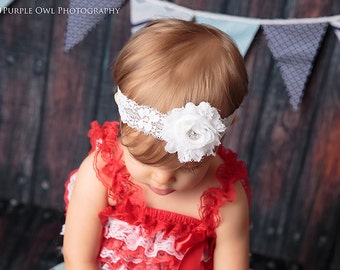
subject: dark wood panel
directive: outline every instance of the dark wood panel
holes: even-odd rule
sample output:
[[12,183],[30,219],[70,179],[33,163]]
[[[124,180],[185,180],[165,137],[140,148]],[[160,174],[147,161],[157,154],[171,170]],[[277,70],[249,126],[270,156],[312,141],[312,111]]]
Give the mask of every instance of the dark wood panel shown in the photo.
[[[49,56],[50,60],[49,68],[46,74],[48,78],[47,91],[44,106],[44,120],[42,128],[42,134],[37,161],[37,181],[35,185],[35,204],[54,207],[63,205],[63,184],[70,170],[78,166],[88,151],[89,144],[86,136],[90,123],[95,117],[98,100],[101,89],[101,76],[106,36],[105,20],[99,23],[94,30],[89,33],[82,43],[68,53],[64,53],[63,48],[67,18],[67,14],[58,14],[54,21],[52,43]],[[58,5],[67,7],[68,1],[58,1]]]
[[[40,129],[42,124],[41,111],[47,83],[46,72],[49,62],[49,46],[53,42],[50,29],[54,18],[48,15],[21,15],[0,14],[0,94],[0,104],[1,108],[0,121],[0,168],[1,186],[0,193],[1,198],[13,198],[14,201],[31,202],[32,200],[34,165],[36,154],[36,149],[40,136]],[[35,2],[16,1],[12,7],[28,7],[35,8]],[[38,5],[49,7],[51,2],[43,1]]]
[[[326,96],[336,102],[327,109],[332,111],[338,100],[333,98],[337,88],[332,86],[334,82],[338,80],[339,71],[337,66],[332,59],[339,59],[338,54],[334,49],[334,45],[338,46],[338,42],[334,38],[332,30],[326,37],[326,43],[323,49],[329,51],[320,55],[322,63],[315,66],[312,79],[306,89],[306,93],[300,111],[295,112],[277,100],[273,103],[270,99],[266,99],[265,106],[256,136],[255,147],[250,166],[250,174],[253,179],[253,225],[252,242],[253,250],[286,258],[299,260],[309,267],[306,269],[324,269],[325,265],[321,266],[313,263],[313,259],[326,264],[328,259],[318,257],[316,245],[311,246],[311,239],[317,239],[309,237],[305,240],[306,246],[302,247],[301,238],[305,230],[310,229],[316,235],[316,230],[328,227],[326,235],[334,235],[334,230],[338,223],[335,218],[329,218],[324,225],[319,218],[310,218],[317,212],[311,208],[316,195],[312,193],[317,190],[323,193],[322,188],[318,183],[330,177],[320,176],[324,173],[322,166],[329,166],[333,161],[322,159],[307,163],[305,159],[309,157],[309,150],[315,147],[316,141],[310,139],[311,134],[316,133],[319,128],[315,124],[316,119],[321,112],[317,109],[321,104],[322,97]],[[335,215],[337,200],[330,200],[330,205],[326,207],[325,196],[320,202],[319,210],[331,216]],[[271,78],[270,87],[271,93],[276,92],[272,98],[288,100],[273,89],[283,90],[280,85],[275,85]],[[304,17],[329,15],[320,9],[319,14],[312,9],[308,7],[308,11],[301,15],[301,10],[298,14]],[[323,121],[324,129],[339,129],[339,121],[327,122]],[[314,179],[307,179],[303,182],[302,170],[309,171],[313,169]],[[332,245],[331,241],[323,246],[323,253],[329,255]],[[326,148],[326,142],[329,138],[329,134],[324,134],[319,144]],[[316,252],[303,257],[298,254],[300,250]],[[336,75],[326,76],[332,68]],[[273,115],[276,119],[274,124],[269,126]],[[338,177],[339,173],[334,170],[334,178]],[[334,144],[333,148],[339,150],[339,145]],[[309,198],[306,197],[306,192],[311,192]],[[261,128],[267,133],[262,135]],[[329,85],[325,84],[325,80],[331,83]],[[334,192],[339,195],[339,190]],[[295,214],[291,213],[294,208]],[[325,238],[321,238],[323,243]]]
[[113,120],[118,120],[118,109],[114,101],[113,96],[113,89],[114,85],[112,72],[113,68],[114,61],[118,54],[121,49],[130,37],[130,4],[128,0],[125,5],[122,6],[118,15],[108,17],[109,22],[109,26],[106,32],[107,41],[105,51],[104,61],[102,64],[103,68],[102,77],[102,84],[96,117],[102,124],[104,121]]
[[[311,267],[309,269],[321,269],[326,267],[328,257],[335,245],[336,238],[334,237],[339,229],[340,222],[338,214],[340,209],[340,200],[339,196],[340,192],[340,144],[339,140],[340,136],[340,81],[339,77],[340,71],[340,65],[338,59],[340,59],[340,46],[332,31],[330,32],[331,37],[325,43],[324,50],[316,67],[320,74],[312,83],[319,89],[318,102],[316,105],[316,113],[311,131],[310,132],[311,137],[308,150],[306,154],[306,160],[303,172],[299,180],[298,187],[299,192],[293,202],[295,207],[300,206],[300,216],[306,215],[309,218],[306,221],[306,227],[301,235],[301,251],[300,256],[301,260]],[[298,222],[299,218],[295,215],[291,217],[292,225],[299,226]],[[314,239],[315,246],[311,249],[310,246],[310,239]],[[328,69],[321,69],[327,65]]]
[[[339,270],[340,268],[340,256],[337,254],[340,254],[340,230],[337,230],[336,234],[332,236],[334,238],[335,244],[333,249],[329,257],[329,269],[332,270]],[[336,224],[340,224],[339,218],[339,214],[338,216],[338,220],[336,223]],[[337,212],[338,214],[339,212],[339,207]],[[339,225],[337,225],[337,228],[339,228]]]
[[61,226],[63,223],[63,213],[58,211],[20,204],[14,206],[7,202],[0,200],[0,269],[3,270],[33,270],[47,270],[62,260],[61,252],[62,238],[59,234]]

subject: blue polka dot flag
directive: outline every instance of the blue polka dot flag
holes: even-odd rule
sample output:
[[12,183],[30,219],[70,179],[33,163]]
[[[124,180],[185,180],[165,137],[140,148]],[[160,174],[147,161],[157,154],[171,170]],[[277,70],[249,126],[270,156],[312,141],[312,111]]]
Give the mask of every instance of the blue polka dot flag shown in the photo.
[[281,24],[263,25],[262,26],[265,36],[268,42],[268,46],[279,67],[280,71],[288,92],[290,102],[294,110],[298,109],[302,99],[306,83],[312,71],[314,61],[328,26],[327,21],[322,23],[291,24],[279,25]]
[[84,39],[88,33],[90,31],[108,14],[119,14],[119,9],[123,4],[125,0],[70,0],[69,7],[61,10],[62,13],[68,14],[66,34],[65,40],[64,51],[68,52],[76,45]]

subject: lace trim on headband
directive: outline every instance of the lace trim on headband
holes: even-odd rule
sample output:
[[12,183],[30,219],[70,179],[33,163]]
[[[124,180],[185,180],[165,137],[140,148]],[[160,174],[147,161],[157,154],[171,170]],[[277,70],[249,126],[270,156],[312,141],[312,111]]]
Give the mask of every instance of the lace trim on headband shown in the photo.
[[157,138],[162,139],[161,134],[164,124],[165,115],[161,113],[156,109],[151,108],[147,106],[138,104],[134,101],[129,99],[121,92],[119,88],[117,88],[118,98],[118,106],[119,112],[122,122],[128,124],[132,128],[136,129],[148,135],[152,135]]
[[215,155],[215,147],[219,145],[221,138],[231,124],[234,115],[232,115],[222,120],[216,108],[212,107],[208,102],[201,102],[198,106],[190,102],[181,108],[174,108],[166,114],[163,114],[156,109],[144,105],[140,105],[125,96],[117,86],[117,102],[121,121],[131,127],[148,135],[151,135],[166,142],[165,150],[170,153],[177,153],[180,162],[187,162],[194,161],[198,162],[206,155]]

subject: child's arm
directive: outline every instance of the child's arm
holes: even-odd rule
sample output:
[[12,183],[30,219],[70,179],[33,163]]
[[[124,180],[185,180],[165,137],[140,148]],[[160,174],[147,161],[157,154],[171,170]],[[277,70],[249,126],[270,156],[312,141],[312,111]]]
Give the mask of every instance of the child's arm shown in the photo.
[[99,252],[102,230],[102,226],[97,214],[107,206],[107,190],[97,178],[93,166],[94,154],[91,154],[83,161],[79,169],[76,182],[74,187],[69,205],[67,211],[65,226],[64,245],[63,250],[65,262],[66,270],[98,270],[99,266],[96,259]]
[[237,182],[235,185],[236,200],[231,203],[226,203],[220,210],[221,222],[217,229],[217,237],[214,255],[214,270],[230,269],[237,270],[245,270],[249,269],[249,217],[248,202],[247,197],[241,183]]

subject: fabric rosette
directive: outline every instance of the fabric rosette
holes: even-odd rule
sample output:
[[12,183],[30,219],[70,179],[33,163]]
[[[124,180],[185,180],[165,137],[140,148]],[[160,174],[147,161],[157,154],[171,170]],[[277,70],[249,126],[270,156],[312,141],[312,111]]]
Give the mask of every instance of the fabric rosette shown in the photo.
[[161,133],[161,137],[166,143],[165,150],[170,153],[177,153],[180,162],[189,162],[193,161],[197,162],[201,161],[202,157],[206,155],[215,155],[215,147],[219,145],[222,136],[226,129],[216,108],[213,108],[208,102],[202,102],[198,105],[189,102],[182,108],[176,108],[170,111],[166,116],[164,120],[164,125]]

